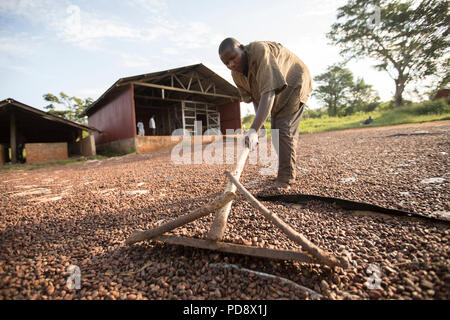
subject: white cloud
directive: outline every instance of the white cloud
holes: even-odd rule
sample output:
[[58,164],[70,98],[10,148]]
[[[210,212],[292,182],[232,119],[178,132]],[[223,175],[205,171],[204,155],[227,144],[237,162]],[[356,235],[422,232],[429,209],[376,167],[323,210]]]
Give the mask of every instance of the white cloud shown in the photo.
[[150,69],[154,67],[148,58],[145,57],[138,54],[130,53],[119,53],[119,54],[122,58],[122,63],[124,67],[131,68],[141,68]]
[[87,49],[100,47],[100,41],[110,38],[135,39],[141,38],[141,31],[114,19],[103,19],[94,14],[83,11],[77,6],[71,5],[66,8],[66,14],[64,18],[60,17],[51,23],[55,29],[59,30],[58,35],[63,41],[73,43]]
[[84,49],[93,50],[105,48],[105,41],[109,39],[118,39],[127,41],[148,43],[163,39],[167,45],[161,49],[165,53],[174,55],[182,49],[196,49],[214,46],[222,40],[223,36],[212,31],[209,25],[198,21],[180,22],[168,17],[166,0],[134,0],[127,2],[127,4],[147,12],[148,16],[147,22],[139,25],[129,21],[122,21],[120,17],[106,16],[102,11],[88,11],[66,1],[45,0],[39,1],[24,0],[18,1],[0,0],[0,14],[12,14],[22,16],[29,20],[42,25],[44,29],[56,35],[61,41],[75,45]]
[[29,45],[27,45],[25,41],[23,41],[24,37],[20,35],[16,35],[18,36],[0,37],[0,53],[10,55],[12,56],[17,55],[26,55],[30,53],[29,49]]
[[13,35],[8,34],[4,35],[0,34],[0,68],[8,69],[16,73],[21,73],[29,75],[31,73],[28,63],[33,61],[34,53],[41,49],[41,39],[34,37],[30,39],[28,35],[23,33],[19,34]]
[[130,5],[131,5],[140,9],[143,9],[152,14],[157,14],[161,15],[165,13],[167,10],[167,4],[165,0],[129,0],[126,2]]
[[206,24],[202,22],[193,21],[185,25],[179,24],[177,26],[177,32],[173,34],[170,38],[171,42],[176,46],[188,49],[194,49],[198,48],[207,47],[211,45],[215,45],[223,39],[222,35],[216,33],[212,31],[210,27]]

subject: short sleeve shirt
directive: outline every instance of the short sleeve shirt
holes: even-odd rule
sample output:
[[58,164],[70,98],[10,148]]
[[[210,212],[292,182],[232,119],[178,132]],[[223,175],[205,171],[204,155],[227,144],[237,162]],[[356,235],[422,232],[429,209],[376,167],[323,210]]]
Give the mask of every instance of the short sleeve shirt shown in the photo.
[[149,123],[149,128],[153,129],[156,128],[155,123],[155,122],[154,118],[150,118]]
[[265,41],[253,42],[244,47],[248,58],[248,72],[247,76],[238,72],[232,71],[232,76],[241,96],[242,100],[247,103],[253,102],[258,106],[261,96],[265,93],[271,91],[275,91],[276,96],[271,112],[272,117],[288,116],[298,110],[301,102],[306,103],[311,93],[312,89],[310,72],[305,64],[292,52],[278,43]]

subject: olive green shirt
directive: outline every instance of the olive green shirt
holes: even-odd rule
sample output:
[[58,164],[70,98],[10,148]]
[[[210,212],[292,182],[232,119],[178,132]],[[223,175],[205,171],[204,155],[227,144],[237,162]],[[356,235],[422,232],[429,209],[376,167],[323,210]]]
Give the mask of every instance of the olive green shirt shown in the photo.
[[247,76],[238,72],[232,71],[232,76],[241,96],[242,100],[247,103],[253,102],[258,105],[261,97],[265,92],[274,91],[276,95],[271,112],[272,117],[288,116],[298,111],[301,102],[306,103],[312,90],[311,79],[310,73],[306,65],[292,52],[278,43],[265,41],[259,41],[248,44],[244,49],[246,51],[248,59],[248,72]]

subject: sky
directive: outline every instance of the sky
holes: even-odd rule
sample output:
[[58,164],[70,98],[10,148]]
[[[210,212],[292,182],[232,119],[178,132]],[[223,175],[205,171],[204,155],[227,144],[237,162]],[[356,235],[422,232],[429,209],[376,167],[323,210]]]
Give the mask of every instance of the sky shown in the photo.
[[[336,19],[337,8],[345,4],[346,0],[279,0],[230,0],[226,1],[208,0],[122,0],[69,1],[65,0],[0,0],[0,100],[11,98],[40,109],[49,104],[41,97],[48,92],[57,95],[61,91],[71,96],[96,99],[119,78],[169,69],[198,63],[202,63],[233,84],[230,72],[222,63],[217,53],[220,42],[227,37],[234,37],[244,44],[254,41],[276,41],[288,48],[305,62],[313,77],[325,71],[329,65],[342,61],[338,48],[330,44],[326,36]],[[362,77],[377,90],[382,100],[390,100],[394,92],[394,83],[387,73],[374,70],[374,61],[362,59],[347,65],[355,77]],[[311,97],[307,105],[313,110],[322,106],[320,102]],[[241,103],[242,116],[254,111],[250,105]]]

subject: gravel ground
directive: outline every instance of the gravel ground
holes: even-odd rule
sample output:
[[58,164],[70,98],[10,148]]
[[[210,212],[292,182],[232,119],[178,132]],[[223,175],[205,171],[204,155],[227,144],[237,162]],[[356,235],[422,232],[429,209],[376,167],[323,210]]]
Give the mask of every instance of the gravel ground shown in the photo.
[[[351,268],[333,270],[325,266],[228,254],[151,242],[144,242],[128,247],[123,242],[135,229],[147,229],[184,214],[210,201],[213,195],[223,191],[226,181],[223,169],[231,169],[233,165],[175,165],[170,160],[170,152],[166,151],[24,171],[0,173],[0,299],[316,299],[316,294],[301,289],[306,287],[321,295],[321,299],[450,299],[449,223],[426,221],[422,219],[349,212],[329,204],[311,202],[305,205],[264,202],[266,206],[317,245],[337,255],[348,255],[351,259]],[[287,193],[303,193],[344,198],[448,219],[450,214],[449,183],[450,121],[424,124],[322,133],[299,136],[298,156],[299,175],[295,186]],[[224,241],[270,248],[295,249],[300,248],[269,223],[241,196],[233,204]],[[273,177],[258,174],[261,166],[247,165],[240,179],[253,194],[269,194],[267,187]],[[193,237],[205,237],[212,221],[210,215],[171,232]],[[81,289],[70,289],[66,286],[68,265],[78,265],[81,272]],[[264,277],[261,272],[290,280]],[[368,289],[367,281],[376,285],[376,289]]]

